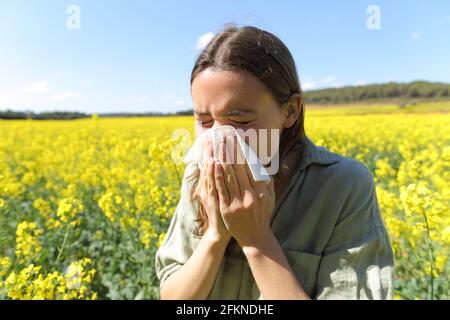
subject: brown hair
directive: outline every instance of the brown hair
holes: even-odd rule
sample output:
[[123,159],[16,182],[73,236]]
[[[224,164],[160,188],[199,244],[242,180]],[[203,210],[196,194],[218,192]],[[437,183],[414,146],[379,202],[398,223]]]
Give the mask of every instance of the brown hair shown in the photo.
[[[211,68],[215,70],[232,71],[246,71],[257,77],[270,91],[277,102],[282,105],[288,102],[292,94],[297,93],[303,96],[294,60],[289,50],[279,38],[271,33],[261,29],[251,26],[238,27],[234,24],[226,24],[221,32],[215,35],[199,55],[196,61],[191,74],[191,85],[198,74],[206,69]],[[283,160],[295,144],[306,145],[304,126],[304,109],[302,101],[300,113],[296,121],[291,127],[283,129],[280,139],[279,151],[280,159],[280,170],[283,166]],[[208,225],[207,216],[201,204],[198,216],[199,224],[199,233],[203,234],[206,230]],[[281,170],[276,175],[281,174]]]

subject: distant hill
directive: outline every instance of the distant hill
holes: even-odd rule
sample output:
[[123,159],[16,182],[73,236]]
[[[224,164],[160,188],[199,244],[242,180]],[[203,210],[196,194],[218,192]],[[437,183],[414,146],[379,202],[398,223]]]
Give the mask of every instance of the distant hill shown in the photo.
[[[46,112],[37,113],[29,111],[21,112],[23,111],[14,111],[10,110],[2,111],[0,109],[0,119],[9,120],[31,119],[36,120],[71,120],[76,119],[87,118],[92,116],[92,114],[77,112],[66,112],[62,111]],[[103,113],[96,115],[99,117],[151,117],[174,116],[192,115],[192,110],[186,110],[173,113],[152,112],[138,113],[131,113],[127,112],[119,113]]]
[[[375,84],[359,86],[352,86],[306,91],[304,95],[306,104],[328,105],[339,104],[366,103],[383,103],[396,104],[403,106],[419,102],[437,101],[450,100],[450,84],[421,81],[415,81],[410,83],[401,83],[391,82],[384,84]],[[50,112],[36,113],[28,111],[24,112],[7,110],[2,112],[0,109],[0,119],[35,119],[39,120],[52,119],[75,119],[89,117],[90,114],[75,112]],[[100,117],[143,117],[192,115],[192,109],[172,113],[153,112],[137,113],[104,113],[97,115]]]
[[9,110],[1,111],[0,109],[0,119],[11,120],[27,119],[44,120],[51,120],[49,119],[58,120],[70,120],[89,117],[90,115],[84,113],[78,112],[67,112],[61,111],[49,112],[45,112],[37,113],[29,111],[17,111]]
[[421,81],[415,81],[410,83],[400,83],[392,82],[384,84],[375,84],[360,86],[350,86],[307,91],[305,93],[305,103],[314,104],[337,104],[359,102],[383,102],[387,101],[400,104],[404,104],[412,102],[436,100],[446,100],[450,99],[450,84]]

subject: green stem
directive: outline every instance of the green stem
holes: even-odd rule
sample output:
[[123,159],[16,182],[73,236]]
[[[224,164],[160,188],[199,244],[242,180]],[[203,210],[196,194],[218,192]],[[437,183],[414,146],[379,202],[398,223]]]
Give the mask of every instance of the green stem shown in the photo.
[[182,183],[177,167],[170,154],[169,155],[166,151],[162,151],[170,160],[175,170],[180,187],[182,184]]
[[62,245],[60,249],[59,250],[58,257],[57,255],[56,263],[58,263],[62,255],[62,253],[66,245],[70,229],[70,225],[71,224],[67,223],[66,231],[64,237]]
[[435,260],[434,255],[434,248],[433,248],[429,225],[427,216],[425,212],[423,210],[423,214],[426,225],[427,235],[428,254],[430,261],[430,281],[431,289],[430,296],[431,300],[434,300],[434,271],[435,267],[434,264]]

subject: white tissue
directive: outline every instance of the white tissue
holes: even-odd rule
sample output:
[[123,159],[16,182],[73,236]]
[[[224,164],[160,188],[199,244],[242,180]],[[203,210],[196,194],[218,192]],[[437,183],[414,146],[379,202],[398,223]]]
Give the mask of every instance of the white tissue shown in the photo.
[[188,163],[193,162],[201,166],[203,158],[203,142],[209,135],[213,143],[213,157],[217,162],[219,159],[218,151],[220,142],[224,141],[224,137],[232,135],[237,137],[240,152],[245,158],[253,177],[254,181],[270,181],[271,178],[267,171],[258,158],[255,152],[244,140],[235,128],[231,126],[219,126],[221,127],[210,128],[205,131],[195,140],[193,145],[183,159],[183,162]]

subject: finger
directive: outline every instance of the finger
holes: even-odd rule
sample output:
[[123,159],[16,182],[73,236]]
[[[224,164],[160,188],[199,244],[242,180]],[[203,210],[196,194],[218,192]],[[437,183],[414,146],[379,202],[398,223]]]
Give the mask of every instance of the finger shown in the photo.
[[207,153],[208,147],[207,149],[208,144],[208,140],[206,138],[203,142],[202,155],[202,164],[200,173],[199,184],[198,182],[199,192],[198,190],[199,195],[205,194],[207,191],[207,186],[208,188],[207,181],[207,166],[208,158]]
[[240,190],[238,182],[232,164],[233,160],[230,151],[228,147],[232,145],[233,137],[229,135],[226,139],[226,145],[223,146],[225,154],[225,162],[221,163],[224,173],[226,182],[230,197],[230,201],[240,194]]
[[251,189],[251,185],[249,180],[248,177],[245,166],[247,165],[241,151],[236,137],[233,137],[234,145],[234,153],[236,156],[237,160],[234,164],[233,162],[233,167],[237,181],[239,185],[241,198],[243,198],[246,190],[247,190]]
[[208,196],[208,200],[213,201],[216,203],[218,202],[217,195],[214,178],[214,166],[215,162],[213,158],[209,158],[207,164],[208,168],[207,169],[207,184]]
[[[231,200],[231,196],[230,187],[232,187],[227,180],[228,179],[228,175],[225,171],[225,166],[227,159],[227,155],[225,141],[222,141],[219,145],[218,152],[219,150],[219,160],[220,161],[216,162],[217,172],[221,175],[222,183],[223,183],[226,190],[228,200],[227,203]],[[216,186],[217,188],[217,183]]]
[[225,180],[224,174],[222,166],[220,162],[215,162],[214,166],[215,170],[214,175],[215,180],[215,184],[219,198],[220,206],[226,205],[228,206],[230,202],[229,194]]

